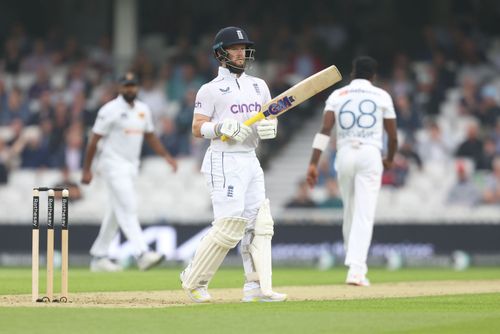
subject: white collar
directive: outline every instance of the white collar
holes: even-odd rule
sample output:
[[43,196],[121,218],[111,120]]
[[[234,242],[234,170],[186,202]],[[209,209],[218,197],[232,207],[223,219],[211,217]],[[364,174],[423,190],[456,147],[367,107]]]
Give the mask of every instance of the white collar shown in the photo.
[[242,72],[239,78],[237,75],[237,74],[230,72],[229,69],[225,68],[221,66],[219,66],[218,75],[221,76],[226,77],[230,77],[236,79],[241,78],[247,75],[243,72],[243,74]]
[[351,84],[358,86],[372,86],[372,84],[369,80],[365,79],[362,79],[358,78],[359,79],[353,79],[351,82]]
[[126,106],[131,109],[132,109],[136,106],[137,100],[138,99],[134,99],[133,106],[130,105],[124,98],[121,94],[117,97],[117,98],[120,103]]

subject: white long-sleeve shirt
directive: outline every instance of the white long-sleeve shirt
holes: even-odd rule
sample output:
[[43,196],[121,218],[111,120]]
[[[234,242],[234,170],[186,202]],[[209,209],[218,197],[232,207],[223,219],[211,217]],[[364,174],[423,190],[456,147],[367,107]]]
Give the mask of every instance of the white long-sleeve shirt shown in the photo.
[[[201,114],[210,117],[212,122],[217,123],[228,118],[235,119],[241,123],[259,112],[264,104],[271,100],[270,92],[266,83],[261,79],[243,73],[238,77],[225,68],[219,66],[219,71],[218,75],[215,79],[201,87],[197,94],[194,113]],[[211,149],[215,151],[238,152],[247,152],[255,150],[258,144],[259,138],[254,128],[253,133],[249,135],[247,139],[240,144],[231,139],[223,143],[220,138],[212,139],[211,144]]]
[[146,104],[136,99],[132,108],[121,95],[115,99],[105,104],[98,112],[97,118],[93,128],[93,132],[102,136],[100,148],[99,162],[100,166],[112,166],[109,168],[120,168],[123,164],[132,166],[138,168],[140,160],[140,156],[144,137],[144,133],[153,132],[154,128],[150,109]]

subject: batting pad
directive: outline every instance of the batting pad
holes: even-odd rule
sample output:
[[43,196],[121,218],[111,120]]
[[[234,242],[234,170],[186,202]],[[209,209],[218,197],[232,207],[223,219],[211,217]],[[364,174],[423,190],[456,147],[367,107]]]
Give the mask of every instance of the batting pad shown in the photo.
[[272,265],[271,242],[274,231],[274,222],[271,215],[270,208],[269,199],[266,199],[261,206],[257,215],[255,226],[255,235],[250,246],[250,253],[252,256],[253,262],[258,275],[262,294],[266,296],[272,295]]
[[191,290],[201,286],[205,286],[209,283],[230,249],[234,248],[243,237],[245,228],[248,220],[240,217],[227,217],[216,220],[212,223],[212,227],[206,236],[201,240],[193,259],[184,276],[182,284],[183,288]]

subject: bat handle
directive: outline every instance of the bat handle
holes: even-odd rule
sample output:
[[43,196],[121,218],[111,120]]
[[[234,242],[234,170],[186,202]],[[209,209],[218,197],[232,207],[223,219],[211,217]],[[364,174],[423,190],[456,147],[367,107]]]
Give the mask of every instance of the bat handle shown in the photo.
[[[250,118],[243,122],[244,125],[249,126],[263,119],[265,119],[265,116],[261,111]],[[221,140],[225,142],[226,141],[229,139],[227,136],[223,135],[221,138]]]

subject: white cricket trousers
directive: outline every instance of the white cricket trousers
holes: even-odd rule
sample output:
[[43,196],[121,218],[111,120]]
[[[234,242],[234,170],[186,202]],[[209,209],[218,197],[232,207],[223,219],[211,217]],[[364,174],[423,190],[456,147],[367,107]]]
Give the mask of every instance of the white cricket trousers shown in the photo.
[[253,240],[254,234],[255,220],[260,207],[266,198],[265,191],[264,174],[259,161],[254,151],[248,152],[228,152],[212,151],[210,147],[205,155],[201,170],[205,177],[212,201],[214,217],[214,220],[225,217],[242,217],[248,219],[248,221],[240,247],[244,270],[247,281],[251,281],[257,275],[249,250],[249,246]]
[[107,187],[109,200],[106,211],[98,236],[90,250],[90,254],[97,257],[104,256],[108,256],[109,247],[119,228],[121,229],[127,239],[133,246],[135,255],[138,255],[148,250],[147,244],[144,240],[138,217],[137,208],[137,200],[134,182],[137,176],[137,172],[131,168],[127,169],[123,168],[111,170],[108,168],[107,172],[103,174],[105,183]]
[[358,144],[342,146],[337,153],[335,165],[338,175],[339,187],[341,194],[344,208],[343,221],[343,229],[344,247],[346,252],[345,265],[356,268],[359,273],[364,275],[367,271],[367,267],[366,262],[372,236],[376,206],[381,184],[381,180],[383,169],[382,159],[380,150],[374,145]]
[[264,174],[259,162],[254,151],[248,152],[227,152],[213,151],[209,148],[205,155],[201,170],[204,175],[210,194],[213,206],[214,220],[225,217],[242,217],[248,219],[253,228],[253,226],[258,211],[265,198]]

